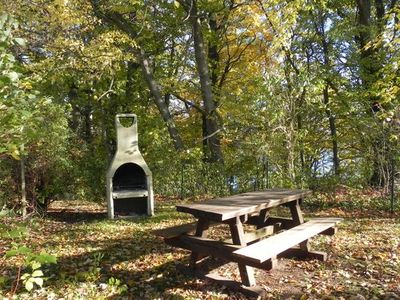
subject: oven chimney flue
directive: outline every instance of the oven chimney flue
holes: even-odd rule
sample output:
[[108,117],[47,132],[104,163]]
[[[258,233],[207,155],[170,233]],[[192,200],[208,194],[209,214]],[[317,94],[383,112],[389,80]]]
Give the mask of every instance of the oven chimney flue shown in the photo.
[[116,132],[117,136],[117,151],[118,155],[123,155],[128,154],[133,151],[139,151],[138,144],[137,122],[136,115],[132,114],[118,114],[115,119]]

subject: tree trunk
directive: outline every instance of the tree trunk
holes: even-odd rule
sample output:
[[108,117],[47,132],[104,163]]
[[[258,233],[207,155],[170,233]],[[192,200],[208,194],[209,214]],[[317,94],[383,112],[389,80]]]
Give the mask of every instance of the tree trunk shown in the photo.
[[[325,113],[328,119],[331,139],[332,149],[332,159],[334,172],[335,176],[339,176],[340,172],[340,164],[338,152],[338,145],[336,123],[336,119],[331,109],[331,103],[329,93],[329,81],[328,74],[326,74],[325,83],[323,90],[323,102],[325,106]],[[328,70],[332,69],[330,57],[330,47],[328,38],[325,33],[326,24],[325,19],[326,17],[322,15],[320,18],[320,23],[316,24],[316,28],[317,32],[321,39],[322,48],[323,52],[323,63],[324,67]],[[360,1],[365,1],[363,0],[357,0]]]
[[[296,112],[297,124],[297,128],[298,132],[301,132],[303,128],[303,121],[302,112],[301,110],[303,105],[305,101],[305,97],[307,92],[307,88],[303,87],[302,93],[298,99],[296,106],[298,107],[298,111]],[[302,137],[298,142],[299,142],[300,151],[299,155],[301,170],[301,174],[304,174],[306,169],[305,160],[304,141]],[[300,182],[296,183],[302,185],[302,176],[300,176]]]
[[210,15],[209,20],[209,26],[210,30],[213,35],[210,42],[208,44],[208,57],[210,66],[211,80],[212,85],[215,89],[218,83],[218,73],[219,57],[217,40],[218,38],[218,28],[215,14],[214,13]]
[[293,184],[296,178],[295,157],[295,146],[297,142],[296,125],[297,119],[296,115],[296,111],[297,99],[293,96],[294,91],[292,83],[291,74],[290,70],[293,68],[293,64],[291,64],[290,59],[288,55],[286,55],[286,59],[285,61],[286,65],[284,69],[287,85],[288,102],[287,107],[287,114],[285,127],[286,131],[286,139],[285,143],[287,151],[286,156],[286,171],[287,177]]
[[[150,91],[155,101],[155,103],[160,113],[162,118],[166,125],[174,146],[177,151],[182,151],[184,147],[182,140],[167,106],[161,93],[161,89],[154,77],[148,60],[144,51],[139,45],[137,50],[133,51],[142,70],[143,75]],[[133,39],[136,40],[138,33],[133,25],[119,13],[111,11],[102,11],[99,0],[90,0],[94,12],[97,17],[103,20],[103,21],[116,27],[120,30],[124,32]]]
[[362,53],[366,51],[362,48],[364,48],[366,44],[370,41],[371,37],[371,34],[369,26],[370,26],[371,12],[371,1],[369,0],[356,0],[358,11],[358,18],[359,32],[358,39],[361,52]]
[[[379,48],[371,47],[365,47],[368,43],[373,41],[374,37],[380,34],[383,28],[383,19],[385,12],[385,8],[382,0],[375,0],[376,19],[372,19],[372,7],[371,0],[356,0],[358,15],[358,34],[355,38],[359,45],[360,57],[359,61],[360,77],[363,87],[363,89],[366,93],[365,97],[368,99],[369,107],[374,103],[380,100],[374,95],[370,95],[370,90],[373,84],[377,81],[382,64],[377,54],[379,52]],[[372,175],[369,180],[369,185],[377,187],[383,187],[387,184],[385,178],[385,164],[386,160],[384,151],[382,149],[384,142],[380,134],[376,134],[376,136],[372,138],[371,144],[373,151],[371,166],[372,166]]]
[[339,177],[339,164],[338,147],[337,136],[336,123],[336,119],[334,115],[332,113],[330,107],[329,90],[328,83],[326,83],[326,84],[323,91],[323,99],[325,106],[325,112],[328,118],[329,122],[330,133],[332,146],[332,152],[333,156],[332,160],[333,162],[334,174]]
[[91,144],[93,138],[92,137],[92,112],[93,110],[91,105],[90,104],[86,106],[85,106],[82,111],[84,119],[84,123],[83,134],[84,140],[89,144]]
[[134,89],[134,81],[135,75],[138,69],[140,69],[140,65],[134,61],[130,60],[127,64],[126,87],[125,85],[125,96],[126,100],[125,102],[126,104],[122,108],[123,111],[127,111],[127,104],[133,101]]
[[180,136],[178,131],[173,121],[172,117],[161,93],[161,89],[158,84],[154,78],[147,59],[143,50],[141,49],[136,53],[141,66],[143,75],[154,98],[157,107],[163,119],[166,124],[167,128],[174,145],[175,149],[179,151],[183,150],[183,143]]
[[190,19],[192,30],[194,45],[196,65],[200,81],[201,90],[205,113],[206,113],[205,122],[205,126],[206,130],[204,138],[207,140],[207,144],[210,151],[210,155],[209,160],[212,162],[218,162],[223,163],[223,156],[221,148],[220,135],[219,133],[220,129],[218,122],[217,114],[216,110],[217,106],[212,88],[212,83],[209,71],[207,54],[206,53],[206,48],[201,28],[200,20],[197,14],[197,0],[192,0],[192,6],[190,12]]

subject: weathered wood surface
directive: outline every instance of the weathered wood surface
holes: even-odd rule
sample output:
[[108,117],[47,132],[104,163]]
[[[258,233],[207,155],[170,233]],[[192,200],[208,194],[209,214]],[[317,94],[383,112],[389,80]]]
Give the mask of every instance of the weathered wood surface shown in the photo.
[[[251,243],[256,242],[260,240],[281,230],[282,228],[279,223],[276,224],[267,226],[253,231],[247,232],[245,232],[243,238],[246,245],[250,244]],[[233,243],[232,238],[228,239],[227,239],[223,242],[229,243]]]
[[332,236],[336,234],[338,230],[337,227],[331,227],[333,228],[328,228],[328,229],[320,233],[322,235]]
[[272,258],[276,257],[290,248],[297,245],[318,234],[327,230],[328,229],[333,227],[343,219],[339,218],[319,218],[317,219],[313,219],[307,222],[285,231],[272,236],[268,238],[255,243],[237,250],[233,252],[233,255],[253,261],[255,263],[262,263]]
[[159,236],[165,238],[170,238],[178,236],[182,234],[186,234],[194,232],[196,229],[196,222],[192,222],[194,223],[189,223],[175,226],[162,229],[154,230],[152,232],[154,235]]
[[306,251],[300,248],[291,248],[287,250],[286,250],[278,255],[277,257],[280,258],[284,258],[311,259],[315,259],[321,261],[326,261],[328,256],[326,252],[310,250]]
[[[262,291],[257,287],[252,267],[268,270],[272,269],[276,266],[278,257],[286,257],[313,258],[325,261],[328,255],[323,252],[311,251],[308,239],[318,234],[333,235],[336,231],[335,225],[343,219],[337,218],[326,218],[314,219],[305,223],[300,207],[301,200],[312,192],[304,190],[273,189],[259,192],[252,192],[224,198],[220,198],[192,204],[177,205],[177,211],[189,213],[197,218],[199,222],[176,226],[162,230],[154,231],[157,235],[164,237],[166,243],[172,246],[183,248],[191,251],[191,265],[193,272],[197,272],[199,265],[211,257],[218,257],[224,260],[238,263],[241,278],[241,282],[236,282],[228,279],[211,276],[213,280],[219,282],[232,289],[247,291],[249,295],[256,296],[262,295]],[[228,224],[230,229],[231,238],[223,242],[207,238],[208,227],[217,224]],[[271,208],[283,205],[289,208],[291,213],[291,218],[273,217],[269,215]],[[243,223],[256,226],[256,231],[244,233]],[[280,232],[283,228],[287,231]]]
[[185,249],[202,253],[216,257],[223,258],[228,258],[229,260],[230,253],[241,248],[239,245],[235,245],[203,237],[199,237],[190,235],[182,235],[182,236],[166,239],[165,240],[166,243],[172,246],[179,247]]
[[[233,244],[242,246],[242,247],[246,246],[244,230],[243,229],[243,225],[241,222],[240,217],[236,217],[235,222],[233,222],[229,225]],[[239,272],[241,277],[242,283],[246,286],[254,286],[256,283],[254,273],[254,269],[251,267],[245,264],[239,262],[238,264]]]
[[[210,221],[206,219],[199,219],[197,223],[195,234],[196,237],[205,238],[206,238],[208,234],[208,230],[210,226]],[[204,253],[199,253],[201,252],[196,251],[196,249],[192,249],[191,257],[190,259],[190,263],[193,268],[195,268],[199,261],[203,259],[205,257]]]
[[235,245],[202,237],[193,236],[187,235],[182,235],[177,237],[165,239],[165,241],[168,245],[185,249],[192,251],[196,251],[196,253],[201,253],[204,257],[209,255],[215,257],[220,258],[227,261],[237,262],[237,263],[254,267],[261,269],[269,270],[276,266],[276,260],[268,260],[262,263],[255,263],[253,260],[232,255],[233,252],[240,249],[242,247],[239,245]]
[[312,193],[308,190],[273,189],[262,191],[245,193],[233,196],[223,198],[219,198],[201,202],[189,204],[176,205],[177,211],[189,213],[199,218],[202,217],[219,222],[257,212],[259,212],[264,209],[275,207],[286,203],[302,199]]
[[276,225],[280,227],[280,229],[289,229],[297,225],[295,223],[292,218],[278,217],[272,216],[267,218],[261,225],[259,216],[252,216],[252,218],[251,216],[246,224],[253,225],[257,226],[258,228],[262,228],[267,226]]

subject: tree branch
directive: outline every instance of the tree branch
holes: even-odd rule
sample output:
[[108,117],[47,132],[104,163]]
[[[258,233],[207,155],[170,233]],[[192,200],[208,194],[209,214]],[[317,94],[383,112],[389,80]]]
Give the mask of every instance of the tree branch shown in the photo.
[[202,108],[198,105],[193,102],[186,99],[179,95],[174,93],[175,94],[171,94],[179,100],[190,106],[194,108],[200,113],[204,116],[206,116],[206,113],[203,108]]

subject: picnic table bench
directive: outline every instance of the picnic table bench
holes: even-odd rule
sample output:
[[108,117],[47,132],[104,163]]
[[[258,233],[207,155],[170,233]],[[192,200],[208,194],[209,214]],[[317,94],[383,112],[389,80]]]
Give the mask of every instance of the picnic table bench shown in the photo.
[[[171,246],[183,248],[191,251],[191,268],[196,270],[196,266],[204,257],[211,256],[221,258],[228,261],[238,263],[239,270],[242,282],[236,282],[215,275],[207,274],[206,277],[219,281],[226,285],[250,295],[260,295],[264,292],[255,282],[253,267],[269,270],[275,267],[277,263],[277,258],[287,257],[311,258],[325,261],[328,255],[324,252],[310,250],[309,239],[318,234],[332,235],[336,233],[336,225],[343,219],[339,218],[316,218],[305,222],[300,207],[302,200],[312,192],[307,190],[271,189],[263,191],[252,192],[190,204],[176,205],[177,211],[191,214],[196,218],[197,222],[185,224],[164,229],[153,231],[157,235],[163,237],[165,242]],[[208,230],[212,225],[227,224],[230,230],[230,239],[224,241],[208,238]],[[270,210],[279,206],[289,207],[291,218],[274,217],[270,215]],[[244,232],[243,224],[255,225],[255,230]]]

